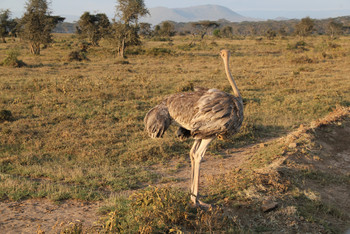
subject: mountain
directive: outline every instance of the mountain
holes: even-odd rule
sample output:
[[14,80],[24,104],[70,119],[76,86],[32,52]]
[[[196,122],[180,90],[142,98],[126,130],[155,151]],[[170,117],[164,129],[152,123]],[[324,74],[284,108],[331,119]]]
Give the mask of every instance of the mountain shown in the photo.
[[253,21],[258,21],[258,19],[251,18],[243,16],[225,7],[217,5],[199,5],[201,6],[196,6],[185,8],[174,8],[158,7],[149,9],[150,15],[146,17],[142,17],[139,22],[144,22],[149,23],[153,25],[157,25],[163,21],[168,21],[166,20],[177,22],[188,22],[204,20],[208,20],[215,21],[221,19],[225,19],[232,22]]

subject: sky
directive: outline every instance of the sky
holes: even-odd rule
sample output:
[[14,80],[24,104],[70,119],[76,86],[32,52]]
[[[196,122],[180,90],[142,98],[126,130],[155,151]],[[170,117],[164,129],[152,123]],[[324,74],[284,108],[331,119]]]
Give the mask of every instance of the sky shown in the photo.
[[[350,15],[350,0],[243,0],[175,0],[145,0],[146,7],[150,8],[162,6],[172,8],[182,8],[191,6],[211,4],[224,6],[244,16],[265,19],[272,19],[277,17],[296,18],[302,18],[308,16],[315,18],[325,18],[346,15]],[[113,17],[117,0],[50,0],[47,2],[51,2],[50,7],[54,15],[69,16],[77,16],[78,18],[86,11],[93,13],[106,13],[109,17]],[[0,0],[0,9],[9,9],[13,13],[13,17],[21,17],[23,13],[26,0]]]

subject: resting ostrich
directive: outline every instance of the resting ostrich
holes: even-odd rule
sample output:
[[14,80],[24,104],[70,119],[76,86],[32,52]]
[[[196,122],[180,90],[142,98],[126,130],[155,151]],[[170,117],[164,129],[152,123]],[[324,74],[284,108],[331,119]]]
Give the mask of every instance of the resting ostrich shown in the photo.
[[198,199],[199,176],[200,168],[200,163],[204,156],[208,146],[216,137],[230,136],[238,132],[241,126],[243,119],[243,102],[239,91],[229,69],[229,62],[230,52],[227,50],[222,50],[220,54],[224,62],[225,70],[228,79],[233,89],[233,95],[214,89],[199,88],[192,92],[179,93],[171,95],[164,99],[161,103],[150,110],[146,115],[144,120],[146,129],[152,138],[157,138],[162,137],[164,133],[172,122],[180,126],[177,135],[182,139],[192,136],[195,141],[190,151],[191,167],[191,200],[196,205],[207,205]]

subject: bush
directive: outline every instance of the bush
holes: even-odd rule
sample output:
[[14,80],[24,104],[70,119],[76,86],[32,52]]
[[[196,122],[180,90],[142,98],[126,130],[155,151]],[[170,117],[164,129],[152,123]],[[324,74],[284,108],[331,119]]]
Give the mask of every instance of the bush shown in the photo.
[[211,208],[204,210],[198,207],[191,206],[189,202],[189,195],[181,191],[169,188],[164,188],[150,187],[135,193],[128,198],[130,199],[119,200],[115,211],[111,212],[108,219],[103,226],[106,233],[169,233],[174,232],[181,233],[185,230],[193,230],[200,233],[205,232],[212,232],[216,230],[232,230],[234,227],[234,222],[229,223],[227,217],[223,215],[222,209],[218,208]]
[[296,50],[307,51],[310,49],[306,48],[307,44],[305,41],[299,41],[297,42],[296,43],[291,45],[292,44],[288,44],[287,47],[288,50]]
[[310,58],[307,56],[303,56],[293,59],[292,60],[293,63],[300,64],[310,63],[314,63],[314,60]]
[[171,54],[172,51],[170,49],[162,48],[152,48],[152,49],[147,51],[147,54],[150,55],[156,56],[161,55]]
[[86,53],[84,51],[80,50],[76,50],[69,53],[71,54],[68,55],[68,59],[70,62],[75,61],[90,60],[86,57]]
[[13,117],[11,111],[3,109],[3,110],[0,111],[0,122],[9,121],[13,120]]
[[18,57],[20,54],[20,52],[16,49],[12,49],[7,52],[7,57],[3,60],[2,64],[3,66],[16,67],[22,67],[27,65],[23,62],[24,61],[18,59]]

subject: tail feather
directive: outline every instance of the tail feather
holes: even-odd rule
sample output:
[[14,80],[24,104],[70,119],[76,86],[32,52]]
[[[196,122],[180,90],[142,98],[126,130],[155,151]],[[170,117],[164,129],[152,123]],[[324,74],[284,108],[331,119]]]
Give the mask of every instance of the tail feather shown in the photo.
[[167,130],[170,125],[172,120],[169,114],[168,107],[163,103],[156,106],[149,111],[146,115],[144,119],[145,127],[150,137],[155,138],[159,138],[163,136],[165,131]]

